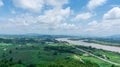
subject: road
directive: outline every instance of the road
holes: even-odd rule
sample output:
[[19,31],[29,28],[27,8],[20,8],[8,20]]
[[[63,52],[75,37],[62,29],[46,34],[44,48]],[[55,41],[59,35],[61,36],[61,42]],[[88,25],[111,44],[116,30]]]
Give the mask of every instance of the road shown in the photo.
[[104,61],[115,65],[120,66],[120,64],[118,63],[116,63],[106,59],[104,59],[91,53],[79,48],[75,47],[77,50],[87,53],[92,56],[99,59]]

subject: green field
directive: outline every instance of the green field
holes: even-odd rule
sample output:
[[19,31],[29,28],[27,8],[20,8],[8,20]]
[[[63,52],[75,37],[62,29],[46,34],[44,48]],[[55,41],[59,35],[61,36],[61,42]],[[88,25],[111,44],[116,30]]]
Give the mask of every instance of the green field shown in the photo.
[[[76,46],[77,47],[85,50],[93,54],[102,58],[105,58],[102,56],[106,56],[107,60],[109,60],[116,63],[120,63],[120,54],[118,53],[116,53],[112,52],[99,49],[92,48],[90,47]],[[104,67],[109,67],[113,64],[108,63],[94,57],[90,56],[80,56],[85,60],[86,60],[99,64],[99,66]],[[118,67],[119,67],[119,66],[118,65]]]
[[[60,42],[53,39],[40,38],[36,38],[28,39],[30,38],[25,39],[19,38],[18,40],[17,38],[15,42],[14,39],[7,39],[7,43],[4,39],[0,44],[0,67],[118,67],[109,63],[107,63],[101,60],[91,56],[84,56],[85,53],[75,49],[65,42]],[[88,47],[79,46],[75,46],[88,51],[96,55],[105,55],[110,58],[108,59],[110,60],[117,63],[120,63],[120,54],[107,51],[100,50]]]
[[39,38],[25,38],[11,39],[13,38],[9,39],[5,38],[6,39],[1,39],[0,48],[0,67],[73,67],[73,66],[77,67],[81,66],[83,67],[87,67],[88,65],[92,67],[99,67],[98,64],[94,63],[88,62],[83,63],[71,57],[77,52],[77,51],[70,46],[67,46],[67,45],[63,43],[59,43],[59,42],[53,39]]

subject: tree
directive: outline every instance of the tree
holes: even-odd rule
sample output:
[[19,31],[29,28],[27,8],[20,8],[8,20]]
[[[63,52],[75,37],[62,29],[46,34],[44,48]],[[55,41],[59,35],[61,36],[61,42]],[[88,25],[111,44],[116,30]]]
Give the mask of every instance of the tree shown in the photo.
[[58,54],[56,50],[53,54],[53,55],[57,55]]
[[20,60],[18,60],[18,64],[22,64],[22,61]]
[[115,67],[115,65],[111,65],[111,67]]
[[9,50],[9,54],[13,53],[12,52],[12,50]]
[[12,56],[9,60],[11,63],[13,60]]

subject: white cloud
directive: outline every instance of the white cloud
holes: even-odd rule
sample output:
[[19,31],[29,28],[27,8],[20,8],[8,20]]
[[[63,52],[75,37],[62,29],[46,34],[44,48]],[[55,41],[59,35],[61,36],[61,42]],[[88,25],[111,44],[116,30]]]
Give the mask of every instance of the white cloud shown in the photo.
[[85,13],[79,14],[76,16],[74,16],[76,17],[72,19],[72,21],[76,22],[74,21],[84,20],[88,19],[92,17],[92,14],[88,12],[89,13]]
[[107,0],[90,0],[87,6],[88,8],[88,9],[92,10],[99,6],[100,6],[106,3]]
[[28,14],[21,14],[23,15],[19,15],[14,18],[10,18],[7,20],[15,25],[28,25],[32,23],[35,23],[36,21],[33,16],[32,16]]
[[[53,12],[53,15],[55,16],[52,16],[48,14],[43,15],[39,16],[33,16],[29,14],[24,14],[20,16],[18,16],[15,18],[11,18],[10,17],[9,22],[12,22],[10,23],[14,25],[10,26],[10,28],[8,27],[6,27],[13,30],[15,29],[14,27],[20,28],[20,30],[27,30],[25,31],[21,31],[24,32],[35,32],[39,33],[40,31],[40,33],[49,34],[66,34],[66,33],[68,34],[74,33],[70,31],[75,31],[75,30],[77,31],[79,27],[74,24],[70,23],[66,23],[68,22],[64,19],[67,19],[67,15],[69,15],[67,12],[70,10],[67,8],[63,10],[61,8],[60,12],[58,11],[57,13]],[[69,30],[69,33],[68,32]]]
[[71,12],[70,8],[69,7],[65,9],[53,9],[46,11],[45,11],[43,15],[35,16],[33,16],[29,14],[25,14],[19,15],[15,18],[9,18],[8,21],[16,25],[28,26],[36,24],[40,26],[39,28],[43,28],[48,29],[48,28],[58,30],[63,29],[61,30],[70,29],[77,29],[75,25],[74,24],[70,24],[66,23],[68,21],[66,21],[68,18]]
[[16,11],[15,10],[11,10],[11,14],[16,14]]
[[[71,13],[72,9],[71,11],[70,7],[64,8],[62,8],[63,5],[68,3],[68,0],[33,0],[13,0],[15,5],[18,7],[23,8],[28,10],[37,11],[41,11],[43,7],[48,6],[52,7],[52,8],[45,10],[43,10],[43,12],[41,14],[37,15],[33,13],[21,14],[21,15],[17,13],[17,15],[16,12],[17,11],[12,10],[11,13],[16,15],[16,17],[10,18],[7,20],[12,23],[10,23],[6,25],[5,26],[5,22],[1,27],[0,25],[1,31],[3,27],[7,31],[9,30],[7,29],[12,29],[9,32],[14,31],[12,32],[16,32],[14,30],[19,33],[22,32],[31,32],[40,33],[49,34],[47,33],[54,34],[79,34],[77,35],[83,34],[100,35],[100,36],[102,35],[119,34],[120,32],[120,31],[118,31],[120,28],[120,9],[119,7],[115,7],[109,11],[105,14],[104,15],[103,20],[100,22],[99,22],[95,20],[87,24],[87,25],[83,23],[83,26],[82,23],[69,23],[71,22],[70,19],[72,19],[72,22],[75,22],[87,20],[92,20],[90,19],[93,15],[93,13],[88,12],[84,13],[80,13],[73,17],[75,15]],[[105,3],[107,1],[105,0],[90,0],[89,4],[86,6],[91,10],[92,10],[101,5]],[[16,26],[18,29],[16,30]]]
[[63,5],[68,3],[68,0],[45,0],[47,5],[49,5],[59,8],[61,8]]
[[120,19],[120,8],[119,7],[115,7],[113,8],[106,13],[105,13],[103,18],[107,20]]
[[51,6],[55,8],[61,8],[63,5],[68,3],[68,0],[13,0],[13,4],[14,3],[16,7],[21,7],[19,8],[27,9],[33,11],[41,11],[42,10],[44,6],[47,6],[45,5]]
[[88,24],[89,27],[96,27],[98,24],[98,22],[94,20],[95,21],[93,21],[89,23]]
[[5,4],[1,1],[3,0],[0,0],[0,7],[4,5]]
[[[25,14],[17,15],[16,17],[10,18],[7,20],[10,22],[14,25],[18,26],[25,27],[29,28],[29,26],[32,32],[33,30],[39,32],[37,31],[41,31],[47,34],[47,32],[50,33],[52,32],[52,34],[55,33],[59,33],[57,34],[61,33],[65,33],[66,31],[66,34],[68,30],[72,30],[77,29],[79,28],[75,25],[76,24],[68,23],[68,18],[69,18],[71,14],[71,10],[70,7],[62,8],[63,5],[68,3],[68,0],[56,0],[58,1],[54,0],[44,0],[44,3],[42,7],[46,6],[44,5],[52,6],[52,8],[47,10],[44,10],[42,14],[38,15],[33,16],[35,15],[29,13]],[[28,9],[33,6],[29,6],[23,5],[22,8],[25,7],[27,7],[24,9]],[[23,2],[20,4],[19,5],[20,8]],[[18,2],[17,0],[16,2]],[[27,0],[26,1],[27,3]]]
[[86,30],[85,28],[85,32],[93,35],[101,35],[99,36],[105,35],[109,36],[110,35],[116,34],[120,34],[120,30],[119,32],[120,28],[120,8],[119,7],[115,7],[113,8],[103,15],[103,20],[101,22],[93,21],[89,23],[88,24]]
[[106,35],[107,36],[115,34],[120,34],[120,31],[118,31],[120,28],[120,7],[113,7],[113,8],[103,15],[103,20],[100,22],[98,22],[95,20],[89,23],[84,27],[83,26],[81,32],[82,30],[83,34],[86,33],[88,35],[97,35],[98,37],[98,35],[102,36]]
[[105,35],[109,36],[110,35],[116,34],[120,34],[120,31],[118,31],[120,28],[120,22],[119,24],[120,20],[120,19],[116,20],[104,20],[101,22],[93,21],[89,23],[88,24],[86,30],[85,28],[85,33],[88,33],[92,35],[98,35],[96,36],[101,35],[99,36]]
[[[40,15],[38,18],[39,21],[44,22],[54,22],[55,23],[65,21],[68,16],[69,16],[71,11],[69,7],[65,9],[53,9],[46,11],[45,11],[44,15]],[[46,19],[47,19],[47,20],[46,21]]]
[[111,7],[120,7],[120,5],[116,4],[112,4]]
[[44,3],[44,0],[13,0],[13,4],[14,3],[16,7],[20,7],[21,8],[30,10],[35,11],[41,11]]
[[72,30],[70,31],[74,30],[77,30],[79,28],[75,26],[77,25],[73,24],[64,23],[60,23],[56,25],[54,29],[59,30],[67,30],[65,31],[69,30],[67,31]]

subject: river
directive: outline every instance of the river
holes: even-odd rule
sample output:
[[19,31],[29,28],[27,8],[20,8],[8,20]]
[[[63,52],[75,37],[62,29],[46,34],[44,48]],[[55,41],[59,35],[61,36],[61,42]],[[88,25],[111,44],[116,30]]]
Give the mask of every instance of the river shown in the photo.
[[65,41],[71,44],[76,45],[89,46],[93,47],[94,48],[101,49],[109,51],[116,52],[120,53],[120,47],[112,46],[105,45],[93,43],[90,43],[84,42],[81,40],[78,41],[68,40],[68,38],[59,38],[55,40],[61,41]]

